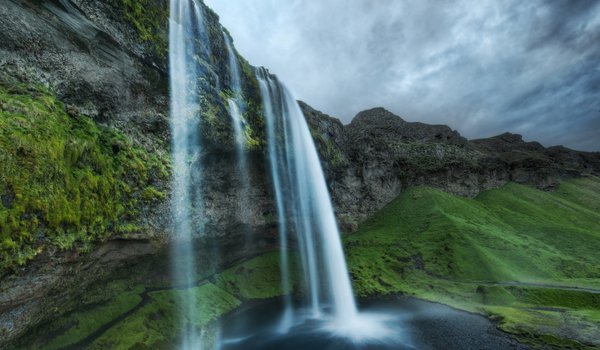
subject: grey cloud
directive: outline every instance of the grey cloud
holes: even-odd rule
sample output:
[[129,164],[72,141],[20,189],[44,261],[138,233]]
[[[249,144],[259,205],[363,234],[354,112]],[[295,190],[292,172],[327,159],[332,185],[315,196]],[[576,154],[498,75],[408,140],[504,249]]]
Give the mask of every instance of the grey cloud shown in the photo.
[[408,120],[449,125],[469,138],[485,137],[508,131],[522,133],[526,139],[539,141],[548,146],[558,144],[585,150],[600,150],[600,2],[583,0],[494,1],[490,0],[415,1],[393,0],[239,0],[235,1],[205,0],[217,12],[235,40],[236,48],[254,64],[266,66],[283,80],[300,99],[347,122],[361,110],[381,105]]

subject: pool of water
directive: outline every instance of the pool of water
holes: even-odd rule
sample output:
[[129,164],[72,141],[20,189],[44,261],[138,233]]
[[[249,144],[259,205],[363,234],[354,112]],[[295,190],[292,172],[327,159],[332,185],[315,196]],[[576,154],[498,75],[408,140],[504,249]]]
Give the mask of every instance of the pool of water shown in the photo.
[[298,316],[294,325],[286,330],[281,329],[282,306],[280,301],[274,300],[246,307],[223,320],[222,327],[221,345],[223,350],[307,350],[311,349],[326,350],[351,350],[456,349],[530,349],[519,343],[509,335],[500,331],[484,317],[456,310],[446,306],[405,297],[400,297],[390,300],[364,303],[361,307],[361,323],[355,332],[340,334],[331,328],[332,324],[327,321]]

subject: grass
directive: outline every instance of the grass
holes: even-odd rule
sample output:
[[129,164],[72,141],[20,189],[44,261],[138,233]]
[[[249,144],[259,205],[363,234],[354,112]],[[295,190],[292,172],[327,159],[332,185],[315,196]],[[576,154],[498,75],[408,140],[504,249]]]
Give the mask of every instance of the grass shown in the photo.
[[98,125],[90,118],[70,111],[48,91],[42,87],[15,83],[0,80],[0,208],[0,276],[4,272],[22,265],[50,246],[68,250],[75,245],[82,251],[90,250],[95,242],[102,241],[115,234],[127,234],[133,229],[140,230],[140,208],[165,199],[165,194],[155,186],[168,177],[168,161],[134,145],[132,141],[115,129]]
[[361,276],[362,259],[368,263],[370,255],[377,254],[376,261],[393,260],[395,267],[405,270],[419,260],[429,275],[462,281],[494,281],[555,282],[591,279],[590,283],[597,285],[594,281],[600,279],[600,271],[597,267],[600,261],[596,253],[600,247],[600,214],[568,200],[562,193],[568,190],[561,186],[561,192],[550,194],[517,184],[508,184],[502,188],[488,191],[473,199],[458,197],[432,188],[422,187],[410,189],[361,226],[358,232],[347,239],[349,260],[357,268],[353,270],[357,278]]
[[[408,190],[361,226],[357,233],[346,238],[346,254],[357,294],[363,296],[401,292],[471,311],[486,314],[498,321],[501,329],[517,334],[527,340],[582,348],[587,344],[600,345],[597,314],[600,309],[600,295],[584,291],[565,290],[557,287],[564,286],[598,288],[600,283],[600,213],[597,209],[600,202],[600,178],[587,178],[563,182],[554,194],[511,183],[497,189],[486,191],[474,199],[458,197],[433,188],[419,187]],[[514,285],[497,285],[497,282],[519,282]]]

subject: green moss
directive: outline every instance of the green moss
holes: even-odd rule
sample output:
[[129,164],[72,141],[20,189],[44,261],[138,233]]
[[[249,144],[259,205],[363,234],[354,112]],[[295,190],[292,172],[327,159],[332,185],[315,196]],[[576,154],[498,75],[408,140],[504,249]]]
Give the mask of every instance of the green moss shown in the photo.
[[147,43],[160,58],[166,59],[166,55],[168,48],[168,22],[169,16],[168,1],[160,0],[111,0],[108,2],[121,11],[120,13],[135,29],[141,42]]
[[142,193],[142,199],[146,201],[151,201],[158,200],[158,201],[166,199],[167,195],[165,192],[159,190],[152,186],[147,186]]
[[[276,297],[284,294],[281,288],[281,275],[279,262],[280,256],[278,253],[268,253],[233,267],[217,275],[215,284],[226,291],[243,299],[262,299]],[[296,268],[295,262],[296,254],[291,254],[292,268]],[[296,285],[298,281],[294,280],[291,285]]]
[[148,153],[144,149],[137,147],[124,135],[113,129],[97,125],[92,119],[84,116],[67,114],[63,105],[47,91],[38,87],[4,83],[0,87],[0,162],[0,227],[0,271],[24,264],[50,244],[66,250],[78,243],[82,249],[88,249],[91,243],[104,240],[127,224],[136,224],[139,219],[139,209],[149,202],[164,199],[164,194],[148,189],[163,180],[168,173],[166,161]]
[[[110,329],[92,343],[88,349],[171,349],[176,347],[178,337],[182,329],[192,322],[192,326],[198,328],[199,333],[218,317],[240,305],[239,300],[212,284],[208,283],[197,287],[187,289],[182,292],[192,294],[193,305],[182,305],[178,303],[179,293],[173,290],[158,291],[149,293],[149,302],[132,315],[126,318]],[[192,314],[197,315],[198,320],[181,319],[182,315],[190,314],[181,307],[193,308]]]
[[323,157],[326,162],[335,168],[336,167],[344,166],[348,164],[348,160],[345,155],[338,146],[324,136],[316,130],[311,127],[310,130],[312,136],[315,142],[316,147],[320,156]]
[[[265,140],[260,138],[259,134],[254,129],[253,125],[247,121],[251,120],[255,121],[254,125],[256,126],[256,113],[262,113],[262,106],[258,112],[257,109],[258,104],[253,100],[246,101],[243,96],[238,101],[240,109],[243,113],[242,117],[243,123],[244,147],[246,151],[258,151],[264,146]],[[220,91],[220,95],[223,105],[227,105],[228,114],[232,114],[230,113],[227,101],[234,97],[232,92],[227,89]],[[215,112],[205,114],[205,118],[207,117],[212,120],[211,125],[215,126],[216,114]],[[261,124],[257,126],[262,129],[265,126]],[[260,121],[262,124],[262,117]]]
[[252,67],[243,57],[238,55],[238,59],[241,69],[243,86],[242,87],[245,105],[244,114],[244,119],[248,122],[245,126],[245,131],[247,139],[247,149],[250,151],[258,151],[263,149],[266,144],[266,135],[265,133],[266,127],[261,94],[258,81]]

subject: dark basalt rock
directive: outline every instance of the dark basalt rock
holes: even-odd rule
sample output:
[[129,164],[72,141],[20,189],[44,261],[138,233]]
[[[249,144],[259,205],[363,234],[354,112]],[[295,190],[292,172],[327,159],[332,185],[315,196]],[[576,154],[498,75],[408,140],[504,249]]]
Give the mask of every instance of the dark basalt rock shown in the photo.
[[552,190],[561,179],[593,175],[600,175],[600,153],[574,151],[561,146],[546,148],[537,142],[525,142],[521,135],[506,133],[491,138],[469,141],[445,125],[432,125],[406,121],[381,107],[359,112],[349,125],[342,126],[339,121],[300,103],[310,125],[324,135],[331,135],[328,139],[346,161],[332,170],[331,162],[326,156],[322,157],[333,199],[342,228],[350,231],[362,220],[394,198],[405,188],[416,185],[427,185],[437,187],[452,193],[467,196],[474,196],[483,190],[499,186],[509,181],[530,185],[545,190]]
[[352,121],[346,128],[346,133],[351,144],[355,141],[375,138],[385,140],[395,139],[393,141],[404,140],[410,141],[437,142],[443,142],[463,146],[467,145],[467,140],[461,136],[458,132],[451,130],[447,125],[431,125],[418,122],[408,122],[381,107],[359,112],[358,113]]

